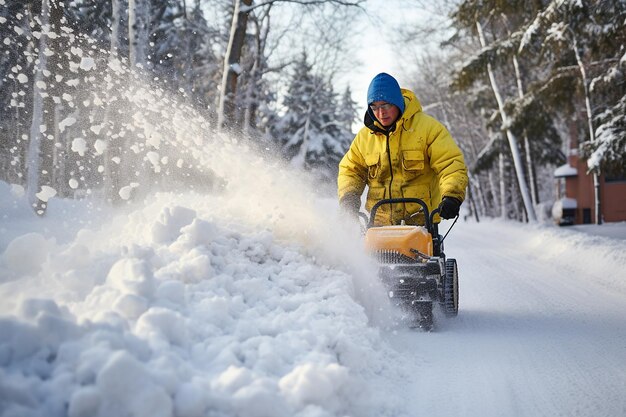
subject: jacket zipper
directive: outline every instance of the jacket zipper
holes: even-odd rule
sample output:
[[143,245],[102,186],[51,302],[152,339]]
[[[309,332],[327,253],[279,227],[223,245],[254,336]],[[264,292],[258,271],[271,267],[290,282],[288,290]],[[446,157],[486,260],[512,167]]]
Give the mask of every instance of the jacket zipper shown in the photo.
[[[389,199],[393,198],[392,195],[393,170],[392,161],[390,151],[390,133],[388,130],[386,133],[385,131],[386,139],[386,145],[388,156],[389,167],[390,171],[389,194]],[[393,204],[390,204],[390,222],[393,226]]]

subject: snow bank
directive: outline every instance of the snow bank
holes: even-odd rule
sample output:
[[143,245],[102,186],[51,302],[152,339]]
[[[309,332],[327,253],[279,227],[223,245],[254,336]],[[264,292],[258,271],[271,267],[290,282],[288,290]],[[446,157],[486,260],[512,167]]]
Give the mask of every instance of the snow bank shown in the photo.
[[[570,271],[572,279],[582,279],[590,283],[601,285],[608,289],[626,294],[626,282],[623,278],[623,269],[626,264],[626,223],[608,223],[598,226],[594,225],[556,226],[550,223],[533,225],[485,219],[474,228],[488,236],[514,236],[517,241],[522,242],[520,247],[528,258],[528,262],[540,265],[545,264],[550,265],[554,270],[565,271]],[[548,270],[545,275],[550,275]]]
[[[239,223],[231,217],[214,215],[225,202],[203,196],[158,194],[150,205],[111,215],[111,221],[93,228],[74,223],[74,238],[63,243],[32,231],[11,239],[2,255],[3,269],[11,271],[11,279],[0,286],[0,298],[4,315],[0,316],[0,399],[3,415],[94,416],[126,415],[131,416],[340,416],[359,410],[358,415],[381,415],[385,410],[370,400],[381,394],[369,392],[363,382],[386,366],[379,330],[371,326],[367,309],[356,301],[359,293],[368,292],[349,272],[348,262],[337,253],[326,254],[322,242],[304,244],[302,240],[279,237],[271,230]],[[33,230],[55,220],[53,208],[46,219],[32,218]]]
[[[528,236],[527,245],[533,252],[538,260],[549,261],[563,269],[571,271],[573,275],[583,275],[589,280],[626,294],[626,282],[623,278],[623,269],[626,264],[626,229],[623,224],[609,224],[598,227],[616,231],[612,235],[606,230],[596,233],[585,233],[584,228],[580,227],[569,230],[567,226],[562,228],[548,227],[542,227],[534,230],[534,236]],[[602,232],[610,236],[601,236]]]

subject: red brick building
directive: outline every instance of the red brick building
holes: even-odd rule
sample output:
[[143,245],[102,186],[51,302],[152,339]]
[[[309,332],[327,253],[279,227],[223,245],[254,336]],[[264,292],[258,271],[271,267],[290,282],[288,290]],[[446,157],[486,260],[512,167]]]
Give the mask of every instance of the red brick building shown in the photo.
[[[560,224],[583,224],[594,223],[595,214],[594,188],[592,175],[587,173],[587,162],[579,158],[576,149],[570,151],[568,163],[556,169],[554,174],[557,179],[557,200],[553,208],[553,218]],[[618,178],[612,178],[601,175],[599,179],[600,185],[600,206],[602,222],[613,222],[626,221],[626,177]]]

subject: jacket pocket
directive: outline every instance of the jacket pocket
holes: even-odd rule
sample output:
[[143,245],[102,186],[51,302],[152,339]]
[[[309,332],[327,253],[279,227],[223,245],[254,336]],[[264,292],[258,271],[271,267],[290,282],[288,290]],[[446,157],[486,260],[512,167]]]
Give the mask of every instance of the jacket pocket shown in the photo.
[[380,154],[370,154],[365,156],[365,162],[368,168],[368,177],[371,179],[377,178],[380,172],[380,165],[381,167],[380,158]]
[[414,150],[406,150],[402,152],[402,165],[404,170],[412,172],[420,171],[424,169],[424,155],[422,151]]

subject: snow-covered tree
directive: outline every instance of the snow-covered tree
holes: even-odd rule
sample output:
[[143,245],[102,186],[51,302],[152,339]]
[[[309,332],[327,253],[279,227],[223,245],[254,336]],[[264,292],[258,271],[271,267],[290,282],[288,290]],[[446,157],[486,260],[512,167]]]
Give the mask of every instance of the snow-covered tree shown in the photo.
[[0,39],[4,40],[0,55],[0,164],[1,180],[19,183],[23,182],[25,167],[25,156],[28,143],[27,139],[30,123],[30,115],[32,111],[32,77],[34,62],[31,54],[34,48],[30,26],[32,22],[31,6],[27,3],[21,2],[9,2],[0,8]]
[[[585,111],[585,129],[587,133],[587,140],[580,144],[594,178],[596,207],[596,224],[601,222],[599,175],[603,170],[615,174],[622,174],[626,172],[623,161],[626,156],[626,127],[623,98],[626,93],[626,85],[623,71],[626,67],[624,43],[626,39],[626,1],[582,1],[560,0],[548,2],[527,26],[519,47],[520,51],[528,51],[537,55],[548,76],[544,86],[533,100],[537,100],[549,94],[568,98],[555,103],[558,110],[563,111],[564,103],[570,108],[577,108],[581,102]],[[564,80],[575,87],[563,89]],[[577,120],[576,113],[568,109]]]
[[[513,96],[519,98],[522,84],[516,57],[510,53],[514,51],[512,39],[518,36],[503,28],[511,24],[511,19],[505,19],[505,25],[495,20],[506,14],[513,15],[518,22],[532,9],[522,2],[511,3],[494,1],[488,1],[486,5],[479,1],[468,0],[461,3],[453,15],[457,27],[471,34],[476,37],[481,48],[459,69],[455,77],[455,82],[458,88],[465,88],[477,81],[481,80],[490,86],[497,104],[499,117],[502,128],[506,135],[519,184],[519,190],[529,220],[536,220],[535,210],[528,185],[527,174],[528,168],[524,164],[518,136],[511,128],[513,121],[506,103],[510,98],[510,90],[517,89]],[[485,24],[489,25],[490,33],[486,33]],[[516,71],[504,70],[505,65]],[[530,145],[526,151],[530,153]]]
[[152,28],[152,22],[153,10],[151,1],[139,0],[128,0],[128,29],[129,51],[129,58],[131,67],[138,67],[147,68],[149,60],[149,41]]
[[[109,42],[109,38],[113,32],[111,29],[112,23],[112,4],[124,1],[126,6],[128,0],[95,1],[91,0],[72,0],[65,3],[65,8],[69,18],[68,24],[74,29],[76,33],[101,41],[105,44]],[[125,5],[124,10],[127,10]]]
[[[358,122],[359,116],[357,108],[357,104],[354,100],[352,95],[352,91],[349,84],[345,89],[342,95],[339,103],[339,107],[336,112],[337,116],[337,120],[341,127],[347,128],[349,129],[356,122]],[[347,152],[347,146],[345,150]]]
[[238,79],[243,72],[241,59],[244,47],[246,45],[245,38],[248,28],[249,16],[258,8],[270,8],[275,5],[281,3],[295,4],[306,7],[323,7],[327,5],[342,7],[358,7],[366,0],[266,0],[257,4],[253,4],[252,0],[235,0],[231,15],[229,35],[223,63],[222,79],[218,104],[218,126],[221,130],[223,125],[234,127],[238,125],[235,114],[236,103],[238,92]]
[[61,60],[62,54],[62,30],[64,18],[63,7],[59,0],[42,0],[40,9],[36,9],[35,22],[39,23],[40,33],[37,54],[38,61],[35,72],[34,81],[34,96],[27,161],[28,165],[27,188],[30,202],[38,215],[44,215],[47,207],[47,200],[58,192],[54,186],[55,154],[58,137],[56,131],[58,124],[57,109],[61,102],[61,94],[60,83],[63,77]]
[[190,102],[200,103],[204,107],[215,102],[215,98],[219,85],[220,59],[215,52],[222,40],[218,29],[209,25],[199,1],[191,2],[187,1],[177,2],[168,1],[162,4],[156,16],[158,22],[151,36],[151,55],[154,62],[153,72],[160,78],[168,81],[168,88],[177,91],[182,90]]
[[283,103],[286,111],[273,128],[272,133],[280,145],[283,155],[296,167],[312,171],[319,177],[335,181],[338,162],[346,151],[353,136],[351,130],[352,119],[345,115],[354,114],[354,104],[350,98],[348,102],[339,102],[329,80],[320,75],[315,74],[306,54],[302,53],[301,58],[296,62],[290,78],[288,90]]

